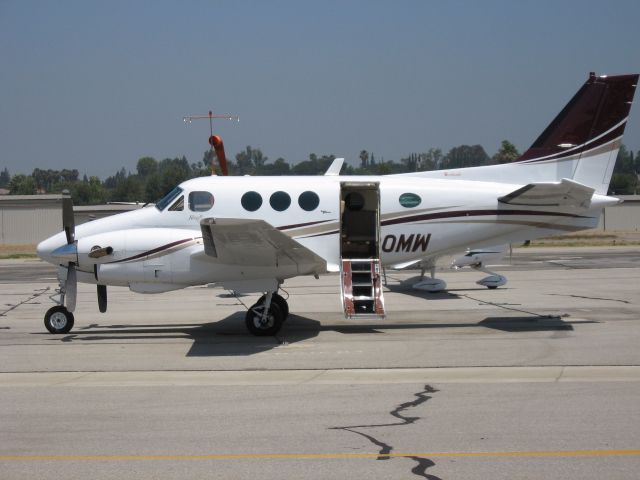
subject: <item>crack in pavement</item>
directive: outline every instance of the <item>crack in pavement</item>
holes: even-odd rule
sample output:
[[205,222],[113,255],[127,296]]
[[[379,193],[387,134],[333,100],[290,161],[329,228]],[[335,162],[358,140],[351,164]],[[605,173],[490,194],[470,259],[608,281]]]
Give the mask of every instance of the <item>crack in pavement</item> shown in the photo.
[[[388,460],[393,458],[389,456],[394,447],[370,435],[355,429],[391,427],[410,425],[418,421],[422,417],[403,415],[404,411],[419,406],[433,397],[430,395],[439,391],[429,385],[425,385],[423,390],[414,394],[416,399],[401,404],[389,412],[390,415],[400,420],[399,422],[378,424],[358,425],[354,425],[338,427],[329,427],[333,430],[341,430],[356,434],[365,438],[380,449],[376,460]],[[441,480],[439,477],[425,473],[428,468],[435,466],[434,462],[428,458],[417,456],[408,456],[404,457],[410,459],[418,463],[410,470],[414,475],[431,480]]]
[[0,317],[4,316],[11,311],[16,309],[22,305],[26,304],[42,295],[46,293],[50,290],[50,287],[35,290],[35,293],[25,300],[23,300],[14,305],[11,305],[10,308],[0,312]]
[[595,300],[610,301],[623,303],[627,304],[631,304],[631,302],[626,300],[608,298],[598,297],[584,296],[572,294],[555,294],[551,293],[550,296],[559,296],[577,298],[590,299]]

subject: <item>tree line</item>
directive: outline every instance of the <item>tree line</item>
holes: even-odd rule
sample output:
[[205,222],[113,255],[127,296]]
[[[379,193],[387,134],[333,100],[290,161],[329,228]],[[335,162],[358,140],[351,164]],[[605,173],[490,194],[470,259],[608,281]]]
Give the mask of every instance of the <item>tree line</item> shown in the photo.
[[[45,170],[37,168],[30,175],[20,174],[11,176],[6,166],[0,173],[0,188],[7,188],[10,194],[22,195],[52,193],[60,193],[64,190],[69,190],[75,203],[79,205],[91,205],[109,202],[154,202],[179,183],[191,178],[210,175],[212,162],[216,161],[214,152],[206,151],[201,162],[189,163],[185,157],[164,159],[159,161],[152,157],[142,157],[137,162],[135,172],[129,172],[123,168],[103,181],[99,177],[85,175],[81,178],[78,170]],[[361,150],[357,166],[345,165],[341,173],[347,175],[378,175],[479,166],[512,162],[521,156],[516,147],[505,139],[494,156],[489,156],[481,145],[461,145],[450,149],[446,154],[439,148],[430,148],[427,152],[409,154],[398,161],[377,158],[373,152]],[[248,147],[235,155],[235,161],[229,161],[228,169],[231,175],[322,175],[334,159],[334,155],[318,155],[311,153],[308,159],[293,165],[281,157],[272,162],[258,148]],[[640,162],[640,151],[635,155],[622,144],[619,151],[610,187],[609,193],[620,195],[637,193],[639,188]]]

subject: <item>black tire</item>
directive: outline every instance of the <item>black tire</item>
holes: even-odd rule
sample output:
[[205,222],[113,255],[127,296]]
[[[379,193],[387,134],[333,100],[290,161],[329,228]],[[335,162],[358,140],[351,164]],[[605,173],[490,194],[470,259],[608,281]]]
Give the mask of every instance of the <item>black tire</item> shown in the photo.
[[487,286],[488,289],[496,289],[499,287],[495,286]]
[[74,315],[66,309],[66,307],[58,305],[60,306],[55,306],[49,309],[45,315],[44,322],[46,329],[53,334],[64,334],[69,332],[73,328],[74,322]]
[[[276,303],[279,307],[284,316],[285,321],[289,314],[289,309],[288,302],[280,295],[275,292],[272,296],[272,303]],[[266,299],[266,295],[264,295],[259,298],[257,304],[264,303]]]
[[280,307],[277,302],[272,302],[267,317],[265,325],[262,322],[262,314],[264,307],[264,303],[259,302],[250,307],[245,317],[245,324],[250,333],[257,336],[272,336],[277,334],[281,328],[284,320],[284,316]]

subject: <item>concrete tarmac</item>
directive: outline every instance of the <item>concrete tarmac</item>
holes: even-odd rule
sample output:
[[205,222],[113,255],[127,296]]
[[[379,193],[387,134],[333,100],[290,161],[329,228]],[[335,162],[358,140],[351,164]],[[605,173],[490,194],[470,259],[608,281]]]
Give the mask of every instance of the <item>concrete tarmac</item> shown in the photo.
[[449,285],[448,292],[435,295],[411,290],[417,271],[389,271],[385,299],[388,315],[385,321],[347,322],[340,312],[338,277],[300,278],[285,283],[292,313],[278,337],[256,338],[244,331],[244,310],[257,296],[235,297],[217,288],[200,287],[154,296],[136,295],[123,288],[109,288],[109,312],[99,314],[93,286],[80,286],[75,329],[67,335],[55,336],[46,333],[42,320],[56,286],[54,269],[39,261],[0,261],[0,478],[279,478],[493,478],[636,479],[640,464],[640,248],[618,248],[520,249],[495,270],[508,276],[508,285],[492,291],[475,284],[484,274],[466,270],[437,272]]

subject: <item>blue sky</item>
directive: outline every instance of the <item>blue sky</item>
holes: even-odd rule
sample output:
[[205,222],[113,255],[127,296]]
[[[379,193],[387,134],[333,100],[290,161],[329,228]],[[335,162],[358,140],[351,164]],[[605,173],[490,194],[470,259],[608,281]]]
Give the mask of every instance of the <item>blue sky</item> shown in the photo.
[[[208,126],[206,122],[184,125],[181,116],[209,111],[240,114],[240,123],[218,122],[216,131],[223,137],[229,157],[248,145],[261,149],[271,160],[281,157],[294,164],[312,153],[342,156],[355,163],[362,148],[375,153],[377,158],[394,159],[434,147],[447,149],[462,144],[482,144],[491,156],[506,138],[522,150],[526,149],[587,78],[589,71],[611,74],[640,72],[640,2],[634,1],[336,1],[108,1],[0,1],[0,169],[7,167],[11,173],[29,173],[35,168],[77,168],[83,173],[105,177],[123,167],[133,171],[139,157],[150,155],[158,159],[186,155],[190,162],[199,161],[207,148]],[[640,110],[635,104],[623,142],[634,151],[640,150]]]

